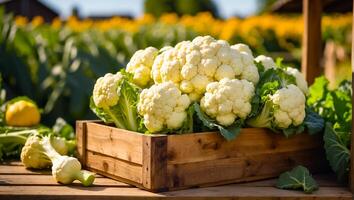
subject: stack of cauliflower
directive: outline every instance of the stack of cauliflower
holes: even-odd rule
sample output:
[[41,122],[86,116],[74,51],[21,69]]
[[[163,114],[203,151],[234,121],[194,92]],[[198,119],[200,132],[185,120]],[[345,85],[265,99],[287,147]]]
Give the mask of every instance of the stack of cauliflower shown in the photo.
[[[193,118],[188,117],[188,111],[192,104],[200,107],[202,112],[206,114],[212,121],[224,127],[228,127],[241,120],[242,124],[254,127],[263,127],[275,129],[285,129],[301,125],[305,118],[305,96],[308,92],[307,83],[302,75],[297,69],[276,66],[272,58],[261,55],[255,58],[247,45],[243,44],[231,45],[223,40],[217,40],[209,36],[200,36],[191,41],[183,41],[172,47],[165,47],[160,50],[152,47],[137,51],[132,57],[126,69],[131,84],[139,88],[136,104],[132,103],[132,107],[136,106],[136,114],[149,133],[156,133],[166,131],[173,132],[181,128]],[[107,80],[100,78],[95,85],[93,95],[94,106],[103,108],[106,110],[118,103],[120,93],[121,71],[116,75],[106,75]],[[271,89],[266,89],[269,83],[274,83]],[[129,130],[140,131],[136,127]],[[111,101],[112,97],[116,101]],[[112,103],[105,105],[106,102]]]

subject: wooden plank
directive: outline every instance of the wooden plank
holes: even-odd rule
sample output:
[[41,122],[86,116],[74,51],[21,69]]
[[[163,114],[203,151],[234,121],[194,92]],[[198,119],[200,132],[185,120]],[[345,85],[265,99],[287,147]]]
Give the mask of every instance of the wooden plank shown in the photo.
[[139,184],[142,184],[142,166],[134,163],[129,162],[112,157],[101,154],[95,152],[87,151],[87,168],[91,170],[97,171],[102,174],[105,175],[109,174],[123,178]]
[[169,182],[169,187],[174,188],[182,188],[200,185],[200,186],[219,185],[227,183],[243,182],[248,181],[264,179],[278,176],[280,172],[286,171],[299,164],[301,164],[309,168],[310,172],[318,172],[322,170],[326,162],[322,149],[309,149],[311,150],[294,151],[275,153],[269,153],[259,154],[238,158],[230,158],[182,164],[169,164],[167,170]]
[[[18,186],[22,185],[24,186],[29,185],[33,186],[40,185],[45,185],[49,186],[51,185],[55,186],[56,185],[61,185],[55,181],[51,175],[38,175],[34,174],[32,175],[0,175],[0,185],[4,186],[5,185],[9,185]],[[107,178],[100,177],[96,177],[93,186],[120,187],[133,187],[129,185],[118,181],[117,181]],[[78,181],[74,181],[73,185],[79,186],[82,184]]]
[[230,197],[224,199],[249,199],[253,198],[266,199],[293,199],[293,200],[298,198],[302,200],[311,199],[351,199],[352,195],[346,188],[328,187],[322,187],[317,191],[312,194],[306,194],[300,191],[282,190],[278,189],[274,187],[260,187],[256,188],[252,187],[239,187],[234,184],[233,185],[229,185],[217,187],[202,188],[194,189],[179,191],[174,191],[170,192],[162,193],[163,195],[179,197],[181,198],[184,197],[202,197],[206,198],[211,199],[218,197]]
[[27,169],[23,166],[17,165],[19,166],[4,165],[0,165],[0,175],[20,175],[36,174],[39,175],[47,175],[51,174],[51,173],[50,169],[34,170],[36,169]]
[[308,83],[312,84],[315,78],[321,74],[320,60],[322,55],[321,42],[321,24],[322,4],[322,0],[303,0],[304,29],[302,44],[302,71],[305,76]]
[[240,157],[262,153],[280,152],[297,151],[295,150],[311,149],[315,147],[321,147],[323,146],[321,137],[319,135],[313,136],[306,134],[301,134],[288,138],[284,137],[283,135],[274,133],[266,129],[248,128],[243,128],[237,139],[230,141],[225,140],[220,134],[215,132],[191,134],[173,135],[168,136],[168,164],[179,164],[191,162],[198,162],[208,160],[213,160],[225,158]]
[[76,121],[76,133],[77,151],[77,157],[81,164],[82,164],[83,168],[85,168],[86,160],[86,135],[87,129],[86,124],[90,121]]
[[149,136],[145,136],[143,140],[143,153],[144,157],[143,162],[143,186],[150,190],[158,191],[162,191],[167,189],[167,136],[159,136],[153,137]]
[[179,191],[160,193],[153,193],[138,189],[138,188],[102,187],[88,187],[72,186],[68,187],[60,186],[0,186],[0,199],[4,200],[11,199],[48,199],[83,199],[87,200],[124,199],[123,200],[140,198],[141,199],[158,199],[162,198],[167,199],[189,199],[198,200],[215,199],[230,200],[234,199],[241,200],[253,198],[262,199],[275,199],[279,200],[284,199],[299,199],[303,200],[326,199],[334,199],[349,200],[352,198],[352,194],[345,188],[329,187],[323,187],[312,194],[304,194],[303,192],[297,191],[282,190],[272,187],[262,187],[258,188],[250,187],[237,187],[237,185],[228,185],[226,186],[194,189]]
[[[314,174],[313,177],[316,181],[320,187],[345,187],[345,184],[338,183],[336,180],[336,178],[335,174]],[[275,186],[278,178],[273,178],[275,179],[269,179],[257,181],[248,182],[242,183],[238,183],[237,186],[241,186],[260,187],[271,187]]]
[[104,125],[96,123],[87,123],[87,150],[90,150],[94,152],[98,152],[107,155],[138,164],[142,164],[142,153],[143,143],[142,145],[143,134],[133,132]]

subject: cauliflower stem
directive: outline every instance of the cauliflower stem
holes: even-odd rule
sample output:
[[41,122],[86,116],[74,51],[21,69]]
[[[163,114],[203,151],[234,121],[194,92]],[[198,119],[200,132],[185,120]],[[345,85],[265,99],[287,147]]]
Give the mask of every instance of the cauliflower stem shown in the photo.
[[252,118],[246,121],[247,124],[252,127],[263,128],[268,128],[272,129],[271,120],[272,122],[272,116],[271,112],[272,108],[272,105],[270,101],[267,101],[264,105],[260,114],[255,117]]
[[94,174],[90,172],[81,169],[81,165],[79,161],[75,158],[64,155],[59,154],[53,146],[53,136],[46,136],[42,137],[38,135],[33,135],[28,138],[25,145],[22,150],[21,155],[21,160],[24,165],[29,168],[44,168],[52,165],[52,174],[55,179],[60,183],[65,184],[71,184],[74,180],[78,180],[85,186],[90,186],[93,182],[95,178]]

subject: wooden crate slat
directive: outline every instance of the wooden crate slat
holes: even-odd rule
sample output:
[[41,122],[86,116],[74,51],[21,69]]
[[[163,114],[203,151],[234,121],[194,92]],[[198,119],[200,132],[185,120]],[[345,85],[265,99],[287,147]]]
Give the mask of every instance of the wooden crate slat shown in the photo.
[[[39,175],[33,174],[35,175],[0,175],[1,186],[2,185],[18,185],[16,186],[23,185],[30,185],[34,186],[39,185],[59,185],[61,184],[57,183],[51,175]],[[95,181],[93,186],[120,187],[133,187],[127,184],[107,178],[100,177],[96,177]],[[82,184],[78,181],[74,181],[74,185],[77,185],[75,186]]]
[[167,136],[159,136],[153,137],[145,136],[143,140],[143,179],[143,187],[148,188],[152,190],[163,190],[167,189]]
[[180,164],[169,164],[167,169],[169,180],[169,187],[174,188],[182,188],[187,186],[204,185],[219,185],[232,182],[242,182],[263,179],[278,176],[280,172],[288,170],[300,163],[309,168],[312,173],[323,169],[321,168],[326,162],[323,156],[315,157],[324,153],[319,149],[309,149],[311,150],[294,151],[266,154],[260,154],[237,158],[230,158],[215,160],[190,163]]
[[312,194],[305,194],[300,191],[280,190],[273,187],[263,187],[259,188],[249,187],[237,187],[237,185],[228,185],[219,187],[201,188],[188,190],[159,193],[152,193],[137,188],[105,187],[91,187],[85,188],[78,186],[72,186],[68,187],[64,186],[0,186],[0,199],[12,199],[21,197],[21,199],[27,198],[29,199],[34,197],[39,198],[49,197],[56,199],[78,199],[83,196],[86,199],[132,199],[136,198],[153,199],[161,198],[180,199],[213,199],[220,197],[217,199],[247,199],[252,198],[273,199],[288,199],[301,198],[302,200],[311,199],[335,199],[348,200],[352,198],[352,195],[347,188],[327,187],[323,187]]
[[87,123],[87,150],[90,150],[115,157],[135,163],[142,164],[142,147],[143,147],[142,143],[143,135],[141,134],[135,134],[132,132],[96,123]]
[[87,161],[86,165],[88,169],[94,169],[97,171],[106,173],[102,175],[110,174],[114,174],[116,176],[122,177],[122,178],[130,180],[139,184],[142,184],[142,166],[134,163],[130,163],[126,161],[114,158],[109,156],[94,152],[88,151],[87,152]]
[[284,152],[315,148],[314,145],[319,147],[323,146],[319,135],[313,136],[306,134],[301,134],[288,138],[283,137],[281,134],[276,134],[266,129],[248,128],[244,128],[235,140],[231,141],[227,141],[219,134],[215,134],[215,132],[209,133],[202,133],[179,135],[172,135],[168,137],[168,164],[173,164],[193,162],[197,162],[207,160],[214,160],[224,158],[244,156],[254,154],[273,152]]

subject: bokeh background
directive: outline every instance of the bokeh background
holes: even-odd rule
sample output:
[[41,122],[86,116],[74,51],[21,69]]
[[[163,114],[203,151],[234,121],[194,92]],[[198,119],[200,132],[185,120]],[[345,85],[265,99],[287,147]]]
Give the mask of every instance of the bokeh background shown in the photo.
[[[158,48],[168,45],[174,45],[180,41],[193,39],[196,35],[210,35],[216,38],[226,40],[232,44],[245,43],[251,47],[255,55],[264,54],[274,58],[283,57],[286,64],[299,68],[301,64],[301,43],[303,31],[303,23],[301,11],[302,0],[139,0],[61,0],[0,0],[0,68],[8,98],[25,95],[36,101],[43,110],[43,123],[52,124],[59,115],[71,123],[78,119],[90,119],[94,117],[89,108],[89,100],[95,80],[106,73],[114,72],[124,67],[136,50],[151,46]],[[351,78],[350,56],[351,52],[352,6],[353,0],[324,0],[325,7],[322,22],[322,61],[323,71],[334,87],[341,80]]]

